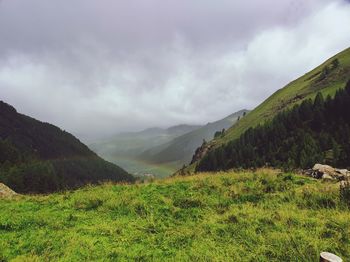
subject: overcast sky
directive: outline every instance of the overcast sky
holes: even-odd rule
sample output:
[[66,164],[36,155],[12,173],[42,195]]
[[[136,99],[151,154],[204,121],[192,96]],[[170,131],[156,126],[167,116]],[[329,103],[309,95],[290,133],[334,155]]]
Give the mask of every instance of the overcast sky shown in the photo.
[[76,135],[85,141],[96,139],[123,131],[137,130],[154,126],[169,126],[182,123],[200,124],[219,119],[243,108],[252,109],[278,89],[338,52],[350,46],[350,3],[344,0],[258,0],[242,1],[220,0],[14,0],[0,0],[0,99],[13,105],[21,112],[43,121],[50,122]]

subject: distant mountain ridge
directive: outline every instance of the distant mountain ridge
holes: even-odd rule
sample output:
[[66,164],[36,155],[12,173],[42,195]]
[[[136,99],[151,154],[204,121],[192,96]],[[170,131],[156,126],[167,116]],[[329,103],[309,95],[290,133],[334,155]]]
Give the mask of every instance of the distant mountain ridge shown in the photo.
[[160,177],[168,176],[172,174],[180,167],[185,164],[189,164],[192,156],[196,148],[201,145],[204,139],[209,140],[214,137],[215,132],[229,128],[240,117],[248,112],[248,110],[241,110],[222,119],[203,126],[195,125],[188,125],[184,124],[171,127],[165,129],[161,128],[151,128],[138,132],[122,133],[109,140],[92,144],[90,147],[108,160],[116,163],[120,163],[122,167],[134,174],[140,175],[150,173]]
[[168,135],[175,135],[175,136],[190,132],[199,128],[203,126],[201,125],[197,125],[179,124],[181,125],[172,126],[167,128],[155,127],[148,128],[137,132],[123,132],[116,135],[113,137],[118,137],[137,136],[147,136]]
[[188,133],[178,137],[167,143],[143,152],[139,158],[156,164],[162,164],[166,163],[177,162],[177,168],[184,164],[189,164],[190,161],[195,150],[202,144],[203,140],[212,140],[214,136],[217,131],[221,131],[230,127],[240,118],[244,115],[250,111],[245,109],[234,113],[222,119],[206,125],[200,128]]
[[197,129],[201,127],[200,125],[193,125],[181,124],[183,125],[178,125],[167,128],[163,128],[155,127],[136,132],[128,132],[120,133],[116,135],[109,139],[93,143],[90,146],[93,150],[103,155],[114,156],[132,157],[136,156],[142,152],[149,149],[162,144],[170,141],[176,137],[181,135],[192,131]]
[[156,165],[143,160],[138,157],[142,152],[169,142],[175,138],[184,134],[200,128],[200,125],[193,125],[183,124],[165,128],[155,127],[136,132],[127,132],[118,134],[109,139],[107,139],[93,143],[89,145],[93,150],[111,162],[120,164],[123,168],[136,175],[141,175],[150,173],[160,177],[168,176],[177,169],[175,168],[177,167]]
[[68,188],[72,188],[89,183],[96,183],[103,180],[122,181],[134,181],[133,177],[119,167],[105,161],[98,156],[71,134],[51,124],[41,122],[30,117],[17,112],[15,108],[0,100],[0,182],[3,182],[18,192],[50,192]]

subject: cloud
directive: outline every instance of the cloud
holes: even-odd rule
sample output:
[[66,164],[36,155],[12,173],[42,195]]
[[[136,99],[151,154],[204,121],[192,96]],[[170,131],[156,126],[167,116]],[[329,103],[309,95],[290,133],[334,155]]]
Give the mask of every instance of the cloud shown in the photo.
[[0,5],[0,90],[1,98],[17,107],[20,111],[45,121],[51,122],[86,139],[93,139],[122,131],[146,128],[152,126],[166,126],[182,123],[204,123],[218,119],[243,108],[253,108],[282,86],[348,46],[350,42],[350,30],[346,25],[350,24],[350,6],[344,1],[309,0],[271,1],[251,1],[247,3],[225,0],[218,1],[152,0],[145,1],[75,0],[70,1],[14,0],[4,0]]

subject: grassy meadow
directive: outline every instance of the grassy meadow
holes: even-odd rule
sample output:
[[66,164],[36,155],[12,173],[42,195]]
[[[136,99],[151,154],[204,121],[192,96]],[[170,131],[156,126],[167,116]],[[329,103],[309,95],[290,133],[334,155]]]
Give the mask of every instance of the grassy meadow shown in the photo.
[[320,251],[334,252],[345,260],[350,258],[350,211],[339,201],[339,184],[332,182],[324,182],[290,173],[281,173],[269,170],[259,170],[255,172],[233,172],[169,178],[144,184],[126,185],[107,184],[99,186],[89,186],[79,190],[42,196],[19,196],[12,199],[0,199],[0,261],[190,261],[318,261]]

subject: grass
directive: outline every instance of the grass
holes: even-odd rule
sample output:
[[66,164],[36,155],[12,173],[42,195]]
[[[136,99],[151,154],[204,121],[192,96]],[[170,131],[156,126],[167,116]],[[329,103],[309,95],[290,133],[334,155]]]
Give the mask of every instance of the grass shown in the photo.
[[318,261],[320,251],[329,251],[340,255],[343,259],[350,258],[350,211],[339,201],[339,186],[335,183],[325,183],[293,174],[281,174],[267,169],[254,172],[203,174],[186,177],[176,177],[145,184],[127,185],[117,185],[109,184],[93,187],[89,186],[76,191],[59,193],[46,196],[22,196],[17,198],[0,200],[0,261],[125,261],[129,260],[142,261],[299,261]]

